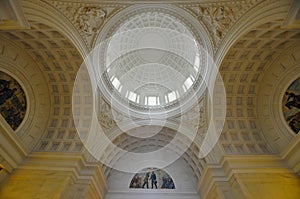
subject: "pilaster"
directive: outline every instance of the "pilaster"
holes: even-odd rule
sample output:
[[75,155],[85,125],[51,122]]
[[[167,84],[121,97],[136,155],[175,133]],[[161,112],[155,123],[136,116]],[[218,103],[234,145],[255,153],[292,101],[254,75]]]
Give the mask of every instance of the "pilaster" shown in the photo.
[[37,152],[29,155],[24,162],[18,169],[13,172],[0,188],[0,198],[20,198],[21,195],[24,198],[59,198],[63,199],[70,198],[74,199],[75,198],[96,198],[103,199],[107,188],[106,180],[102,172],[102,168],[99,164],[87,163],[80,154],[60,153],[51,153]]
[[202,199],[235,199],[243,198],[247,199],[270,198],[284,198],[295,199],[300,197],[300,179],[286,163],[283,158],[273,155],[249,155],[245,156],[225,156],[219,166],[214,165],[210,165],[205,168],[198,187]]
[[9,125],[2,116],[0,113],[0,168],[1,166],[0,175],[0,182],[2,182],[9,173],[10,173],[21,163],[28,153],[28,151],[19,138],[11,128]]
[[282,151],[281,156],[292,170],[299,176],[300,176],[300,139],[300,134],[298,133],[293,139],[290,143],[290,144],[286,146],[284,150]]

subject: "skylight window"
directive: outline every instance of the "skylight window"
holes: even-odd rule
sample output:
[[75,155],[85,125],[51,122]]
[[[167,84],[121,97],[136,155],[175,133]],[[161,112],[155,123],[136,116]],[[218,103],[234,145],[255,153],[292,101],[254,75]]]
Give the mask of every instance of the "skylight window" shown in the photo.
[[131,91],[129,91],[128,99],[134,102],[136,102],[137,94]]
[[153,96],[149,96],[148,99],[148,105],[152,106],[157,105],[157,97]]
[[186,90],[190,88],[192,86],[193,82],[194,81],[190,78],[192,77],[188,77],[184,83],[184,85],[186,88]]
[[176,98],[176,93],[174,91],[170,93],[168,93],[168,98],[170,103],[171,102],[175,100],[176,100],[177,96]]
[[121,84],[119,80],[118,81],[117,77],[114,77],[112,81],[113,86],[118,90]]
[[196,54],[194,65],[194,69],[195,69],[197,73],[199,69],[200,61],[199,54]]
[[123,86],[124,85],[121,85],[118,90],[119,93],[121,93]]
[[187,90],[185,85],[184,85],[182,85],[182,87],[185,93]]

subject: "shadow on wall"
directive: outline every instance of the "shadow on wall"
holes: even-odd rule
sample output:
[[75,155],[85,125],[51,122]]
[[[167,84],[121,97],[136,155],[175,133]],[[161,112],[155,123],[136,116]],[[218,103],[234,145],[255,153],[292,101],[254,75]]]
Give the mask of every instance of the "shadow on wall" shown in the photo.
[[292,130],[297,134],[300,130],[300,78],[299,78],[292,82],[292,83],[287,89],[283,98],[282,105],[283,114],[286,121]]
[[142,189],[150,189],[148,188],[155,189],[175,189],[175,185],[173,179],[163,170],[155,168],[148,168],[144,169],[138,173],[136,173],[131,181],[129,188],[133,188],[137,189],[141,188]]
[[24,92],[22,88],[18,82],[13,78],[9,75],[1,71],[0,72],[0,112],[1,114],[9,125],[10,125],[13,130],[15,130],[19,127],[23,120],[26,112],[26,97]]

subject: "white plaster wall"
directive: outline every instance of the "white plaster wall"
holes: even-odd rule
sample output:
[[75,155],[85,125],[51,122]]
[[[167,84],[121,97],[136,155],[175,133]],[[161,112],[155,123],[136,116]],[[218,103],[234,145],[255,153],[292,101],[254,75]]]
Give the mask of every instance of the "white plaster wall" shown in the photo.
[[180,193],[154,192],[150,192],[143,191],[136,193],[117,192],[119,193],[108,193],[105,198],[106,199],[162,199],[160,198],[167,199],[199,199],[200,197],[198,194],[194,193]]

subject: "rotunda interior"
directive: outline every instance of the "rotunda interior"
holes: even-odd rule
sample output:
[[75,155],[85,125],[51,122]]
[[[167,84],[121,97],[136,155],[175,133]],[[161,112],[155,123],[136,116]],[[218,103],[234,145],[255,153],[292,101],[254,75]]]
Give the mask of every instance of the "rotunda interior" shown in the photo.
[[300,53],[300,3],[296,0],[241,0],[233,1],[195,0],[191,1],[175,0],[154,1],[136,0],[132,1],[92,0],[77,1],[71,0],[7,0],[0,3],[0,198],[79,198],[121,199],[182,198],[186,199],[299,198],[300,194]]

